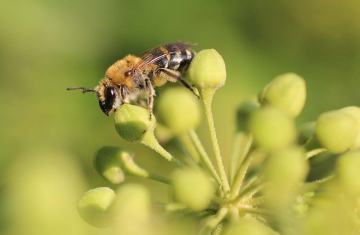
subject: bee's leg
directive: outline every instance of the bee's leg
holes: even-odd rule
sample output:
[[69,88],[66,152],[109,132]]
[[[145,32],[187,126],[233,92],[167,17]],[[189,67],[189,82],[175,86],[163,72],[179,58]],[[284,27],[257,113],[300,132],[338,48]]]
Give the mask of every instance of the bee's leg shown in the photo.
[[120,88],[120,94],[122,101],[123,105],[124,103],[129,104],[130,102],[129,98],[126,96],[125,90],[125,86],[122,85]]
[[148,101],[149,117],[151,121],[152,116],[152,112],[153,108],[154,99],[153,97],[155,94],[154,88],[153,88],[151,83],[149,79],[147,77],[145,80],[145,85],[148,96]]
[[136,104],[139,106],[147,109],[147,105],[143,99],[138,98],[138,99],[135,100]]
[[195,92],[188,83],[184,81],[181,77],[181,76],[180,72],[171,70],[169,69],[163,68],[159,68],[160,71],[163,72],[169,76],[174,78],[178,81],[188,89],[199,98],[200,98],[198,94],[195,93]]

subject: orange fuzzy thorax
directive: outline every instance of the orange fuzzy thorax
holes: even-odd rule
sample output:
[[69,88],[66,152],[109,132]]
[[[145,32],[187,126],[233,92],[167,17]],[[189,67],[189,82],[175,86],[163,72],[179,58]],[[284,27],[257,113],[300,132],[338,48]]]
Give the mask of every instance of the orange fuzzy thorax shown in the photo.
[[119,86],[124,85],[129,88],[133,88],[133,79],[130,77],[126,77],[125,74],[128,71],[136,64],[141,60],[137,57],[132,55],[129,55],[111,65],[106,72],[105,76],[115,84]]

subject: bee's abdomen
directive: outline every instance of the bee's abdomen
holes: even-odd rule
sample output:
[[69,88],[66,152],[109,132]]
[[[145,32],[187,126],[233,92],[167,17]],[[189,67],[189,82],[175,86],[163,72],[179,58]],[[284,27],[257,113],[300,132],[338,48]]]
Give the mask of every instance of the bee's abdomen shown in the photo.
[[189,49],[184,49],[171,54],[157,61],[155,64],[162,68],[165,68],[173,70],[177,70],[181,72],[184,72],[188,67],[191,61],[195,55],[195,52]]

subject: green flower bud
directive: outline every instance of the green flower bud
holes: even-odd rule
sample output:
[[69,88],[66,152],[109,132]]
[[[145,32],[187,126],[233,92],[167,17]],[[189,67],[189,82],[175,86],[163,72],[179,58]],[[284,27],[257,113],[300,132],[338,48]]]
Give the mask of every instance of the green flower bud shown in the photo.
[[346,113],[353,116],[356,119],[357,123],[357,128],[356,126],[357,131],[357,135],[354,142],[353,143],[350,147],[352,149],[356,149],[360,148],[360,107],[352,106],[348,107],[346,107],[342,109],[338,110],[341,112]]
[[264,107],[252,115],[249,125],[251,133],[253,134],[254,140],[258,145],[272,151],[285,148],[294,142],[296,135],[296,131],[294,121],[288,117],[281,111],[271,107]]
[[122,104],[115,113],[115,126],[118,133],[122,138],[128,141],[141,141],[145,133],[150,130],[152,133],[155,127],[156,121],[154,115],[150,121],[149,119],[149,111],[141,107],[128,104]]
[[111,183],[116,184],[122,183],[125,179],[125,175],[130,175],[142,177],[147,178],[149,177],[149,173],[143,169],[138,166],[133,160],[134,156],[132,152],[126,149],[119,147],[111,147],[107,146],[99,149],[96,153],[94,157],[94,166],[97,172],[106,180]]
[[252,98],[247,100],[246,100],[239,105],[237,109],[237,127],[238,131],[246,131],[250,117],[254,112],[258,110],[260,106],[257,100],[258,99]]
[[200,122],[201,118],[200,106],[197,98],[192,94],[188,91],[180,87],[174,87],[166,90],[162,93],[158,100],[156,107],[156,115],[159,122],[163,124],[174,132],[174,134],[179,135],[186,133],[190,130],[196,128]]
[[198,88],[207,88],[211,87],[216,88],[220,87],[224,85],[226,80],[226,71],[225,64],[222,57],[216,50],[212,49],[207,49],[199,52],[194,58],[189,66],[188,75],[189,82],[193,85]]
[[131,156],[132,154],[131,152],[123,148],[106,146],[101,148],[95,153],[93,161],[94,167],[98,174],[102,176],[106,180],[111,183],[116,184],[123,182],[125,178],[125,174],[122,169],[123,165],[121,158],[122,155]]
[[112,189],[105,187],[100,187],[88,191],[82,196],[78,202],[77,208],[80,215],[84,220],[91,225],[99,228],[103,228],[111,225],[112,221],[112,214],[109,210],[110,205],[112,204],[116,197],[115,193]]
[[259,99],[262,104],[268,104],[272,106],[282,110],[290,117],[297,117],[301,112],[304,107],[306,99],[306,87],[304,79],[296,74],[292,73],[287,73],[277,77],[261,91],[259,95]]
[[305,156],[305,152],[300,148],[293,147],[277,152],[272,153],[269,157],[265,170],[268,182],[264,193],[268,199],[266,203],[272,208],[279,210],[288,207],[293,199],[299,184],[304,181],[307,175],[309,168]]
[[117,197],[112,209],[114,213],[114,218],[115,234],[118,234],[120,230],[122,234],[153,234],[149,231],[151,228],[150,224],[151,214],[151,200],[149,191],[144,186],[136,184],[126,184],[119,188],[116,192]]
[[224,234],[231,235],[266,235],[277,234],[274,232],[269,228],[254,219],[253,220],[248,219],[246,220],[242,220],[228,227],[227,232]]
[[360,180],[359,182],[360,176],[360,151],[356,151],[356,152],[347,153],[341,156],[338,161],[337,164],[337,171],[340,183],[340,185],[344,188],[346,192],[348,192],[357,197],[359,197],[360,195]]
[[209,204],[215,193],[213,182],[209,179],[208,175],[197,169],[187,169],[185,170],[177,170],[173,173],[172,178],[174,189],[174,193],[177,200],[191,209],[195,211],[200,211],[205,209]]
[[162,125],[159,123],[158,123],[155,128],[154,133],[157,140],[161,143],[167,143],[174,135],[172,131],[168,128],[163,125]]
[[330,111],[322,114],[318,117],[315,129],[315,133],[316,137],[321,145],[329,151],[333,153],[340,153],[349,150],[353,145],[357,135],[357,120],[353,116],[343,112],[335,111]]

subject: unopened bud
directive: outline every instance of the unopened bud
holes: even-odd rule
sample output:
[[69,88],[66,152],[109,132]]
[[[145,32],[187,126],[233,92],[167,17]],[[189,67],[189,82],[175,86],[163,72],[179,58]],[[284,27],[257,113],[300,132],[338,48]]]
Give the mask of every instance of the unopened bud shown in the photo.
[[141,141],[147,131],[153,132],[155,127],[156,121],[155,117],[152,115],[151,121],[149,118],[149,111],[141,107],[128,104],[122,104],[118,109],[115,114],[115,126],[118,133],[122,138],[128,141]]
[[120,147],[113,147],[108,146],[100,148],[95,154],[93,161],[95,170],[106,180],[111,183],[116,184],[123,182],[125,178],[125,174],[122,169],[123,165],[121,158],[122,155],[126,155],[131,156],[132,154],[130,151]]
[[287,73],[278,76],[259,93],[259,99],[262,104],[267,104],[282,110],[290,117],[296,117],[300,114],[304,107],[306,99],[306,85],[304,79],[298,75],[293,73]]
[[346,192],[350,193],[356,197],[360,197],[360,180],[359,182],[360,176],[360,151],[358,150],[359,151],[343,154],[339,159],[337,165],[337,170],[340,182],[340,185],[344,188]]
[[356,120],[357,121],[357,125],[355,129],[357,130],[357,135],[354,142],[353,143],[350,147],[352,149],[356,149],[360,148],[360,107],[354,106],[349,106],[351,107],[346,107],[342,109],[338,110],[341,112],[346,113],[353,116]]
[[294,121],[287,116],[281,111],[277,109],[270,107],[264,107],[253,114],[250,120],[249,126],[252,134],[253,134],[254,140],[259,146],[272,151],[274,150],[283,149],[293,143],[296,137],[296,131]]
[[309,168],[305,156],[305,152],[300,148],[295,147],[291,147],[291,148],[276,152],[273,153],[269,156],[265,171],[267,176],[268,184],[265,189],[265,194],[268,198],[267,203],[271,208],[275,208],[280,210],[287,207],[293,199],[294,194],[300,183],[304,181],[308,172]]
[[224,85],[226,80],[226,69],[224,61],[220,54],[216,50],[212,49],[206,49],[199,52],[194,58],[189,66],[188,75],[189,82],[193,85],[198,88],[210,88],[208,87],[215,88],[220,87]]
[[353,145],[357,135],[357,120],[351,115],[343,112],[337,111],[330,111],[322,114],[318,117],[315,129],[315,133],[316,137],[321,145],[329,151],[333,153],[339,153],[347,151]]
[[195,211],[200,211],[206,208],[209,204],[214,195],[215,191],[213,183],[210,179],[207,174],[197,169],[186,169],[184,170],[176,170],[172,177],[174,189],[174,193],[177,200],[191,209]]
[[112,214],[109,209],[110,205],[112,204],[116,197],[115,193],[112,189],[105,187],[100,187],[88,191],[82,196],[78,202],[77,208],[80,215],[86,222],[93,226],[101,228],[107,227],[111,225],[112,221]]
[[156,108],[156,114],[158,121],[166,126],[173,131],[174,134],[179,135],[186,133],[192,129],[196,128],[200,122],[201,118],[201,115],[199,102],[195,95],[188,91],[180,87],[173,87],[175,88],[170,88],[164,91],[159,98]]

